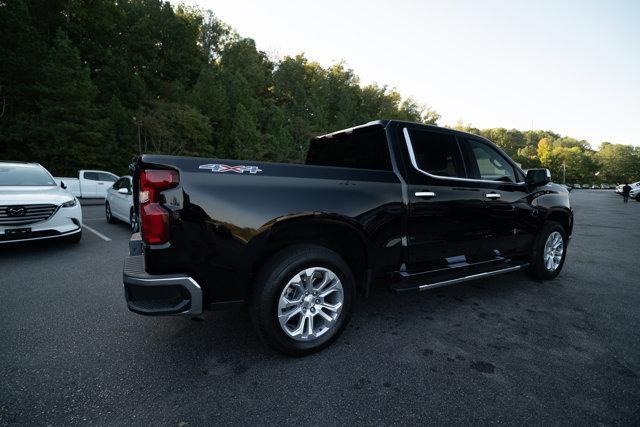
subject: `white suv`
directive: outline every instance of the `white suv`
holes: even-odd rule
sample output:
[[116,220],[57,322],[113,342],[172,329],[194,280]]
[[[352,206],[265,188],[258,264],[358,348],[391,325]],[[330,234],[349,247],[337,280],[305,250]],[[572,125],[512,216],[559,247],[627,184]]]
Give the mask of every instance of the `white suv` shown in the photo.
[[82,231],[82,213],[80,205],[76,197],[57,185],[50,173],[43,167],[36,163],[12,162],[0,162],[0,244],[9,242],[61,238],[74,242],[80,242]]

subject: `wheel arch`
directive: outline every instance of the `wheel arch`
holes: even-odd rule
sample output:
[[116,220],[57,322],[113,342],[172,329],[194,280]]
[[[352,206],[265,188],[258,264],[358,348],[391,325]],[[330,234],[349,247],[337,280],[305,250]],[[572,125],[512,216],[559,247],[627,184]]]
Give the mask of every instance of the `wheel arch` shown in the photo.
[[573,214],[570,209],[564,208],[557,208],[555,209],[550,209],[547,214],[545,220],[558,222],[565,230],[567,236],[571,236],[572,232],[573,224]]
[[249,284],[247,291],[251,289],[251,279],[271,256],[284,248],[292,245],[308,243],[327,247],[340,255],[349,266],[355,278],[358,289],[367,292],[370,280],[369,267],[370,254],[368,248],[367,238],[361,230],[347,219],[336,217],[320,217],[316,215],[299,215],[294,217],[275,221],[262,229],[249,243],[247,256],[251,261],[247,271]]

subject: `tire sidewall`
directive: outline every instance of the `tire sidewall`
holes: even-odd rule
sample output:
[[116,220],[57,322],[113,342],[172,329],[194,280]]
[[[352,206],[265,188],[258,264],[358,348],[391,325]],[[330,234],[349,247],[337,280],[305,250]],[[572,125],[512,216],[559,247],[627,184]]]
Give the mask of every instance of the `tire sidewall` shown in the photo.
[[[337,338],[348,324],[352,311],[355,294],[355,281],[347,264],[334,252],[322,247],[308,246],[298,254],[281,261],[271,272],[263,283],[262,291],[257,293],[255,302],[260,305],[260,315],[257,321],[267,323],[267,328],[261,328],[269,344],[278,350],[291,355],[300,356],[315,352],[327,346]],[[330,270],[337,275],[342,284],[344,297],[342,309],[336,324],[328,331],[320,337],[311,341],[298,341],[290,337],[283,331],[278,319],[278,304],[280,296],[286,285],[295,274],[309,267],[322,267]]]

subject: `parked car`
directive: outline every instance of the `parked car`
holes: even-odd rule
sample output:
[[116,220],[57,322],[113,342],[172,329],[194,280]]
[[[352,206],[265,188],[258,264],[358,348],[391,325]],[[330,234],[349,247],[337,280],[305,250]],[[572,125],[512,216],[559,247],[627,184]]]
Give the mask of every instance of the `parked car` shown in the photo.
[[571,192],[573,188],[571,185],[567,184],[559,184],[563,187],[569,192]]
[[118,176],[110,172],[95,170],[80,170],[78,178],[60,177],[55,178],[57,183],[77,197],[82,198],[105,198],[107,189],[118,179]]
[[630,198],[632,198],[640,202],[640,187],[636,187],[638,188],[633,188],[630,192]]
[[394,291],[425,290],[523,269],[539,279],[554,279],[562,269],[574,221],[567,190],[552,182],[548,169],[530,169],[526,174],[497,146],[482,137],[449,129],[401,121],[379,121],[317,137],[311,143],[304,165],[153,155],[144,155],[132,163],[134,205],[140,216],[141,232],[133,234],[123,276],[128,309],[144,315],[184,314],[197,317],[205,310],[246,303],[258,335],[275,350],[294,355],[305,355],[331,344],[345,328],[353,309],[356,289],[366,294],[373,284],[387,284]]
[[136,233],[138,224],[137,220],[137,216],[133,208],[132,185],[132,180],[131,176],[123,176],[118,179],[107,191],[105,203],[105,213],[107,222],[114,223],[119,220],[128,223],[131,227],[132,231]]
[[[623,191],[624,190],[622,190],[625,184],[626,183],[623,183],[618,185],[617,184],[615,192],[618,194],[622,195]],[[629,184],[632,190],[636,189],[640,189],[640,181],[632,183]]]
[[80,242],[82,234],[82,212],[78,200],[70,193],[57,185],[54,179],[46,169],[37,163],[11,162],[2,161],[0,165],[0,243],[58,238],[63,238],[71,242]]

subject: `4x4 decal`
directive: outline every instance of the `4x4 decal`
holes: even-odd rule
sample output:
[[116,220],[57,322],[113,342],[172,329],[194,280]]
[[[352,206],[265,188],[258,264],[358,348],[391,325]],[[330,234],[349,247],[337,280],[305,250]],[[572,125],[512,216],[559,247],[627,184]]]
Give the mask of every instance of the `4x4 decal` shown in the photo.
[[203,165],[199,165],[199,169],[208,169],[212,172],[219,173],[229,172],[229,171],[237,173],[241,173],[248,172],[252,174],[255,174],[262,171],[258,166],[246,166],[242,165],[236,166],[232,166],[221,164],[207,164]]

